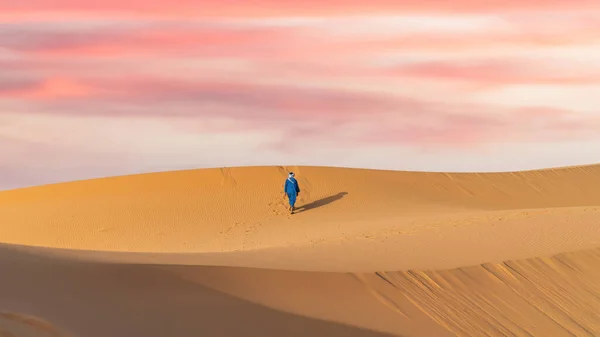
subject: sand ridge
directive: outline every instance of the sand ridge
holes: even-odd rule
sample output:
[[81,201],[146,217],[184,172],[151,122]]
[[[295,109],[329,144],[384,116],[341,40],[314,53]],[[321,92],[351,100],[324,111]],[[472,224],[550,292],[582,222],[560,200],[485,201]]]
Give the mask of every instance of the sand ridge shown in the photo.
[[[56,329],[75,336],[163,336],[175,333],[179,336],[197,336],[199,330],[208,337],[245,335],[258,336],[355,336],[373,337],[396,336],[596,336],[600,333],[600,290],[599,273],[600,249],[565,253],[549,258],[539,258],[437,271],[421,271],[417,270],[369,273],[343,273],[288,271],[265,269],[179,265],[94,263],[27,253],[2,245],[0,249],[0,270],[4,271],[0,283],[0,309],[42,318]],[[14,325],[5,325],[0,320],[0,328],[15,329]]]
[[34,336],[47,337],[72,337],[71,335],[62,331],[51,323],[39,318],[24,314],[11,312],[0,312],[0,337]]
[[[5,243],[43,247],[115,252],[210,254],[209,259],[197,255],[198,263],[245,266],[236,261],[250,260],[247,266],[330,271],[360,271],[451,268],[482,263],[551,255],[567,251],[592,248],[600,244],[600,232],[596,223],[600,209],[600,189],[590,182],[600,178],[600,165],[518,173],[461,174],[402,172],[318,167],[250,167],[169,172],[97,179],[0,192],[0,236]],[[282,189],[288,169],[296,172],[301,188],[298,214],[288,215]],[[383,255],[405,256],[405,260],[391,260]],[[162,254],[159,258],[166,263],[173,258]],[[314,262],[315,256],[321,256],[322,266]],[[286,259],[272,258],[285,255]]]
[[[465,336],[600,336],[600,189],[600,166],[591,166],[508,173],[422,173],[319,167],[248,167],[194,170],[123,176],[34,187],[0,192],[0,314],[0,332],[7,336],[25,334],[43,336],[50,331],[60,331],[61,336],[197,336],[200,330],[206,336]],[[295,171],[302,190],[297,214],[288,215],[282,189],[289,170]],[[47,330],[36,330],[13,317],[28,317],[44,326]]]

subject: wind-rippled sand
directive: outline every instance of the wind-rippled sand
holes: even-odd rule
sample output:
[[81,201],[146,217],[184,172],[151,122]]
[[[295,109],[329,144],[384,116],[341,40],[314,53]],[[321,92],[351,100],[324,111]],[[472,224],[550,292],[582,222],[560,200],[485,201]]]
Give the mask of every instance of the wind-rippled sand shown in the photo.
[[[425,173],[315,167],[251,167],[182,171],[115,177],[34,187],[0,192],[0,336],[149,336],[556,336],[600,336],[600,165],[511,173]],[[301,187],[298,214],[288,214],[282,188],[288,170],[295,171]]]

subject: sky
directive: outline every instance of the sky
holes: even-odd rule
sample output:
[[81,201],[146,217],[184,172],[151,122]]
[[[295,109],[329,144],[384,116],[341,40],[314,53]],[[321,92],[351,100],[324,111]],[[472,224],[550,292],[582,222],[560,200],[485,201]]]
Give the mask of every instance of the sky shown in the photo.
[[106,176],[192,168],[259,165],[313,165],[425,171],[512,171],[600,162],[600,0],[494,0],[486,1],[464,0],[361,0],[297,1],[275,0],[181,0],[174,2],[154,0],[108,0],[95,2],[75,0],[5,0],[0,2],[0,190]]

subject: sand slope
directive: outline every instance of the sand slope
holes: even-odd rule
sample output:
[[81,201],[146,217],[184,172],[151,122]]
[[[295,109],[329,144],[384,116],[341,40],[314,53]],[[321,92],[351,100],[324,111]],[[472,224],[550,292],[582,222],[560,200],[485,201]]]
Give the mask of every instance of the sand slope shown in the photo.
[[[600,165],[514,173],[474,174],[421,173],[310,167],[253,167],[183,171],[98,179],[0,192],[0,302],[0,336],[191,336],[301,336],[600,336],[600,183]],[[287,215],[282,190],[287,169],[296,172],[302,189],[299,214]]]

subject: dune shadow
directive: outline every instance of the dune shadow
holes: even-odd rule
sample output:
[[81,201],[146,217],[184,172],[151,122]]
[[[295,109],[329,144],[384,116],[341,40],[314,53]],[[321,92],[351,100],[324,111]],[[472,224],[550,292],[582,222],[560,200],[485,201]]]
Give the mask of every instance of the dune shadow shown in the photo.
[[298,213],[321,207],[334,202],[341,199],[346,195],[349,193],[345,192],[341,192],[334,195],[329,196],[298,207],[297,210]]
[[[389,334],[317,318],[312,318],[275,309],[218,291],[186,279],[183,275],[195,275],[207,272],[207,266],[181,266],[178,273],[174,273],[171,267],[86,262],[77,260],[58,259],[47,256],[29,254],[0,243],[0,300],[0,312],[12,313],[10,322],[0,320],[0,337],[3,329],[18,329],[14,317],[21,319],[20,313],[41,318],[53,329],[59,329],[66,334],[52,336],[121,337],[135,336],[154,337],[174,336],[185,337],[259,336],[316,337],[393,337]],[[27,324],[38,324],[39,319],[33,322],[29,319]],[[50,336],[42,331],[40,336]]]

